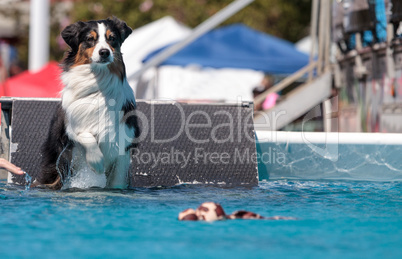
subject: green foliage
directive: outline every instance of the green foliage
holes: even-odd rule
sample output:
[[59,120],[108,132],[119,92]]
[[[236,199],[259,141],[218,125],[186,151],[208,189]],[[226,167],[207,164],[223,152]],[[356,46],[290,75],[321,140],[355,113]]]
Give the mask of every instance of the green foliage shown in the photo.
[[[75,1],[73,9],[70,14],[71,22],[93,20],[104,19],[113,15],[127,22],[128,25],[134,29],[166,16],[170,15],[180,22],[192,28],[195,27],[232,2],[232,0],[216,0],[214,1],[202,0],[116,0],[116,1],[104,0],[93,1],[87,0]],[[307,35],[309,31],[311,0],[257,0],[223,23],[222,25],[237,23],[243,23],[257,30],[265,32],[290,41],[294,42]],[[53,24],[51,30],[51,59],[61,60],[63,51],[56,42],[61,30],[59,24]],[[153,6],[148,10],[142,12],[140,7],[145,2],[153,2]]]
[[[153,6],[147,12],[141,12],[139,7],[146,0],[124,0],[116,1],[102,0],[96,2],[85,0],[76,3],[72,14],[72,20],[85,20],[102,19],[114,15],[121,19],[125,20],[131,27],[137,28],[168,15],[172,16],[177,20],[188,26],[193,28],[232,2],[232,0],[217,0],[213,1],[201,0],[153,0]],[[235,23],[243,23],[255,29],[295,42],[307,34],[310,21],[310,12],[311,0],[256,0],[247,7],[226,21],[223,25]]]

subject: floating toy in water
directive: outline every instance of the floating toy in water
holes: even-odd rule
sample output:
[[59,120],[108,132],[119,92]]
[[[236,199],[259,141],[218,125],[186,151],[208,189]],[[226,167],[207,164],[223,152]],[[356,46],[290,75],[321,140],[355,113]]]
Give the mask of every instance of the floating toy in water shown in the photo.
[[265,219],[264,217],[260,215],[253,212],[251,212],[243,210],[233,212],[233,213],[227,217],[230,219]]
[[226,218],[226,215],[221,205],[213,202],[206,202],[202,204],[197,208],[196,213],[198,219],[201,220],[209,221],[222,220]]
[[182,221],[196,221],[198,220],[211,222],[212,221],[230,219],[255,219],[276,220],[294,220],[297,218],[289,217],[278,216],[270,217],[264,217],[256,213],[243,210],[236,211],[229,215],[226,215],[221,205],[217,203],[211,202],[205,202],[200,205],[196,210],[190,208],[183,211],[179,213],[178,219]]
[[198,220],[198,216],[196,215],[196,211],[193,209],[189,208],[179,213],[179,217],[178,215],[179,220],[193,221],[197,221]]

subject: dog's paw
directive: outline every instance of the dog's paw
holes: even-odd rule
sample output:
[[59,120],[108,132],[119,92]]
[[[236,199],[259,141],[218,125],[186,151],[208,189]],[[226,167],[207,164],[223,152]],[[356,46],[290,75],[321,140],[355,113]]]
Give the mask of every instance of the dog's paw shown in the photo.
[[101,153],[100,149],[96,149],[86,153],[86,159],[88,164],[96,173],[101,174],[105,173],[104,164],[104,160],[102,152]]

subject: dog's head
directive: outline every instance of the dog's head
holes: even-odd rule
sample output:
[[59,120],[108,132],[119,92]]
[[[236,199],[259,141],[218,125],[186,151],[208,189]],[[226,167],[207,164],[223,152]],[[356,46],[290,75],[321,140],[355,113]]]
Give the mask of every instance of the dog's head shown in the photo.
[[120,47],[124,41],[130,34],[132,30],[126,23],[114,17],[105,20],[82,22],[77,22],[68,26],[62,31],[61,36],[70,47],[71,48],[65,60],[65,69],[76,66],[86,64],[107,65],[114,62],[117,59],[121,59]]

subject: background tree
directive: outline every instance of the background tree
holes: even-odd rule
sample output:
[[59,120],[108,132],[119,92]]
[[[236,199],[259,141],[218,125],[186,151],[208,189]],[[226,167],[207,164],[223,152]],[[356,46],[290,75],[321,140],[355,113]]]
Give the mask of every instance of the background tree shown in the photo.
[[[234,0],[216,0],[212,1],[204,0],[115,0],[117,1],[103,0],[94,1],[86,0],[76,0],[68,15],[70,23],[80,20],[84,21],[89,20],[104,19],[113,15],[127,22],[129,26],[135,29],[165,16],[170,15],[180,22],[192,28],[195,27],[232,2]],[[311,0],[256,0],[248,6],[222,24],[223,25],[238,23],[243,23],[253,28],[290,41],[295,42],[308,34],[309,31]],[[53,21],[51,29],[51,59],[60,61],[66,46],[60,45],[60,32],[65,24],[61,24],[60,19],[57,21]],[[26,63],[26,57],[24,59]]]

